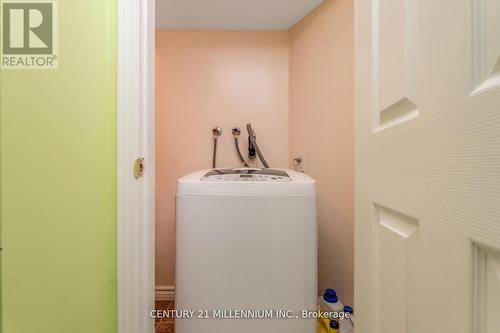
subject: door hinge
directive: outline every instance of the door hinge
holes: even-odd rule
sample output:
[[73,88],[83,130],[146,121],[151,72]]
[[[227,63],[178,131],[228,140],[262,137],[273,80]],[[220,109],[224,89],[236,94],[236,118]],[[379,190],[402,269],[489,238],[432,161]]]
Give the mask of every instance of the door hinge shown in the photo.
[[134,164],[134,175],[136,179],[137,179],[144,176],[145,167],[145,163],[144,158],[137,158]]

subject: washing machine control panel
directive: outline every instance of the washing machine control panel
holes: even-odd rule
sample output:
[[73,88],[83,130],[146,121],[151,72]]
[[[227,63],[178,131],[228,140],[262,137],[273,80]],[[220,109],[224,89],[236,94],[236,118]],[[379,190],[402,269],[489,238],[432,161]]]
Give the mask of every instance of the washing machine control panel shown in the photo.
[[245,168],[240,168],[238,169],[215,169],[210,171],[202,177],[202,181],[224,181],[237,182],[241,181],[252,182],[290,182],[292,181],[289,175],[283,170],[269,169]]

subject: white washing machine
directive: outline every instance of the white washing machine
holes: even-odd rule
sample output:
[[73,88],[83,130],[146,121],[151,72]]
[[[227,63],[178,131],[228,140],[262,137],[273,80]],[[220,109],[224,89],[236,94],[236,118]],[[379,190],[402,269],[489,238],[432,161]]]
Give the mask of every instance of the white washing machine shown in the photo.
[[303,319],[303,310],[316,311],[317,283],[317,234],[315,181],[307,175],[289,170],[267,169],[216,169],[196,172],[179,179],[177,188],[176,215],[176,309],[195,311],[182,313],[182,318],[176,319],[176,333],[316,333],[316,319]]

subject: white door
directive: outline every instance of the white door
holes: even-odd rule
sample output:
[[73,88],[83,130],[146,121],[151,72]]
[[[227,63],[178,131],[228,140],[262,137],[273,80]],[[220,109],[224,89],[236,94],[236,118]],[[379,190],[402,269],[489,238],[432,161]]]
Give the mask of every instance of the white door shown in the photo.
[[355,297],[357,333],[453,332],[500,333],[500,0],[357,0],[356,5],[356,92],[357,96],[356,201],[356,286]]

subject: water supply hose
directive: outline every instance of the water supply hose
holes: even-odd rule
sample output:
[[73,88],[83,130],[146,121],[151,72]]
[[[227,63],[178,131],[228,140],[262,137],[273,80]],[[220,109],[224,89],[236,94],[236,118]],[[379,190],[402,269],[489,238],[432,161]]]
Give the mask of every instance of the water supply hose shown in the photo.
[[238,139],[241,132],[240,128],[236,127],[232,129],[232,132],[234,136],[234,141],[237,154],[240,161],[244,166],[245,167],[249,167],[249,166],[242,155],[240,150],[239,143]]
[[217,146],[218,138],[222,133],[222,129],[219,127],[214,127],[213,129],[212,127],[213,141],[213,153],[212,168],[216,168],[216,164]]
[[255,134],[251,126],[251,124],[247,124],[247,129],[250,141],[254,147],[259,158],[264,166],[264,168],[270,168],[269,164],[266,161],[263,155],[260,150],[256,141]]

